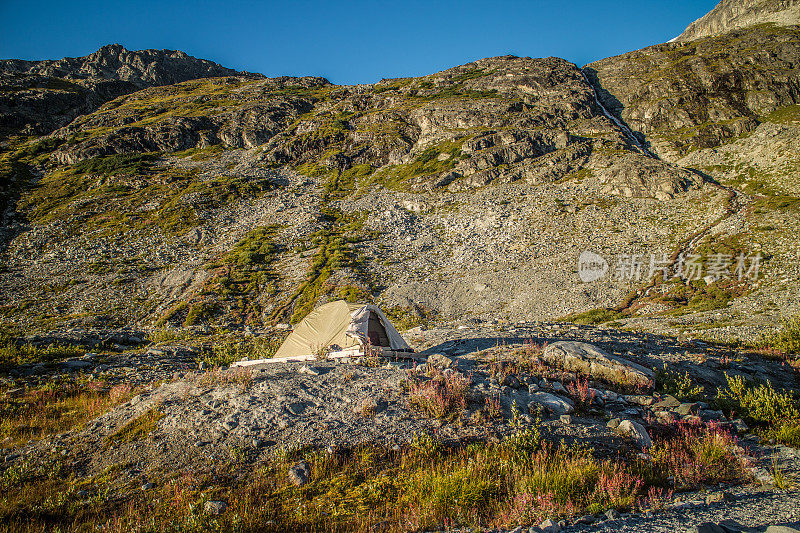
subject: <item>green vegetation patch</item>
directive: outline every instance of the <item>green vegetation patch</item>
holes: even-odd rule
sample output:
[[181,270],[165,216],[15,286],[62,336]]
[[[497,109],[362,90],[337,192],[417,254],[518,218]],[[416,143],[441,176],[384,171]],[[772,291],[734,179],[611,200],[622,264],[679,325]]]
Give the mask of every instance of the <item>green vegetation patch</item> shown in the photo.
[[599,308],[592,310],[570,314],[558,319],[560,321],[586,325],[595,325],[622,319],[627,318],[628,315],[612,309],[606,308]]
[[160,154],[154,153],[144,153],[140,154],[120,154],[108,156],[101,156],[84,160],[72,166],[69,172],[74,175],[85,174],[97,174],[101,176],[109,176],[113,174],[136,175],[149,173],[153,167],[153,162],[157,159]]
[[[364,186],[382,185],[388,189],[404,191],[408,189],[407,182],[413,178],[447,172],[453,169],[459,161],[469,157],[462,153],[462,147],[467,137],[452,141],[446,141],[438,145],[427,148],[422,152],[410,163],[396,165],[375,173],[371,179],[366,182]],[[439,159],[442,154],[449,156],[445,159]]]
[[793,124],[800,123],[800,105],[796,104],[790,105],[778,108],[762,118],[763,121],[781,124]]
[[7,331],[0,331],[0,371],[6,371],[22,364],[45,363],[83,355],[86,351],[85,347],[70,345],[58,345],[36,346],[29,343],[20,343]]
[[213,271],[214,275],[206,285],[203,292],[207,294],[213,293],[227,301],[230,309],[229,316],[237,321],[252,322],[260,321],[266,298],[274,298],[278,293],[279,276],[273,265],[277,260],[283,248],[276,239],[282,226],[276,225],[254,228],[246,235],[228,252],[218,261],[208,264],[206,268]]
[[727,387],[719,390],[716,400],[717,405],[726,412],[730,412],[745,419],[748,423],[755,426],[757,432],[766,438],[770,438],[791,446],[800,446],[800,400],[790,391],[782,391],[774,389],[771,383],[759,383],[748,382],[740,376],[731,376],[726,374]]

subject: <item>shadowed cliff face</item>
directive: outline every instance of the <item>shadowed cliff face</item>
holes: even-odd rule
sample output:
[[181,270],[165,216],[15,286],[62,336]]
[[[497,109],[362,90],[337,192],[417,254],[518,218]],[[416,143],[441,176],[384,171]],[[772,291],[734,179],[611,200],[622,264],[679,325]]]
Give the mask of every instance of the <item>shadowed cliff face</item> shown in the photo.
[[93,111],[104,103],[117,97],[147,87],[173,84],[192,79],[242,74],[212,62],[192,57],[180,51],[160,50],[129,51],[119,45],[108,45],[85,57],[42,61],[0,60],[0,139],[14,134],[41,135],[67,124],[76,117]]
[[772,23],[778,26],[790,26],[800,24],[800,1],[796,0],[722,0],[714,9],[699,19],[690,24],[683,33],[674,39],[674,41],[689,41],[722,34],[734,30],[742,29],[762,24]]

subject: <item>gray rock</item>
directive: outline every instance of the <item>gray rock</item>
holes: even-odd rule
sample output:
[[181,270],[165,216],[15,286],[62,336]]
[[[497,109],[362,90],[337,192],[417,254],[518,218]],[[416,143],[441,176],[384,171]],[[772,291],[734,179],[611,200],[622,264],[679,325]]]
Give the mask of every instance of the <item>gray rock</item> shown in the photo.
[[619,418],[613,418],[607,422],[606,426],[611,429],[615,429],[619,427],[621,423],[621,419]]
[[88,368],[94,366],[91,362],[84,360],[76,359],[65,361],[61,364],[65,369],[72,370],[79,370]]
[[746,528],[734,520],[730,519],[726,519],[719,522],[719,525],[728,533],[742,533],[742,531],[750,528]]
[[771,525],[766,529],[766,533],[800,533],[800,530],[788,526],[778,525]]
[[619,518],[621,516],[619,512],[615,509],[609,509],[604,513],[606,517],[610,520],[615,520]]
[[222,501],[208,501],[204,503],[203,509],[206,513],[212,515],[219,515],[223,513],[227,508],[227,504]]
[[704,409],[699,412],[700,419],[705,422],[710,421],[714,421],[725,420],[725,416],[723,412],[719,410],[714,410]]
[[654,399],[652,396],[642,395],[633,395],[629,396],[625,396],[625,399],[630,403],[642,406],[649,406],[654,403]]
[[308,483],[310,476],[310,466],[306,461],[301,461],[291,466],[288,471],[288,477],[291,483],[297,486],[303,486]]
[[699,411],[699,407],[697,403],[690,403],[682,403],[678,406],[676,410],[678,414],[682,416],[693,415],[697,414]]
[[732,425],[735,427],[738,432],[742,433],[748,431],[749,428],[745,422],[740,418],[732,421]]
[[294,402],[287,405],[287,410],[292,414],[296,416],[302,415],[305,410],[307,406],[304,402]]
[[298,368],[298,372],[314,376],[318,376],[320,373],[319,369],[315,367],[311,367],[307,365],[303,365]]
[[558,523],[554,523],[551,519],[547,519],[539,524],[538,528],[544,533],[560,533],[561,529]]
[[645,386],[650,386],[655,375],[653,371],[638,364],[618,356],[608,354],[595,346],[587,343],[572,341],[558,341],[547,346],[541,356],[547,363],[563,367],[567,371],[578,372],[617,383],[635,383]]
[[673,409],[678,407],[682,403],[674,397],[670,395],[665,395],[662,400],[656,403],[651,406],[654,410]]
[[652,446],[652,441],[646,429],[640,423],[630,420],[624,420],[619,425],[617,429],[624,434],[634,439],[641,448],[648,448]]
[[449,368],[457,364],[456,360],[445,355],[440,353],[433,353],[428,356],[427,361],[427,365],[436,367],[444,369]]
[[560,419],[561,423],[568,425],[572,424],[572,416],[568,414],[560,415]]
[[705,501],[706,504],[720,503],[732,500],[731,496],[728,492],[722,491],[714,492],[707,495]]
[[[544,392],[537,392],[530,395],[531,403],[537,404],[543,407],[549,412],[554,415],[571,414],[575,409],[574,403],[571,399],[553,394]],[[529,403],[529,412],[533,413],[537,408],[532,409]]]

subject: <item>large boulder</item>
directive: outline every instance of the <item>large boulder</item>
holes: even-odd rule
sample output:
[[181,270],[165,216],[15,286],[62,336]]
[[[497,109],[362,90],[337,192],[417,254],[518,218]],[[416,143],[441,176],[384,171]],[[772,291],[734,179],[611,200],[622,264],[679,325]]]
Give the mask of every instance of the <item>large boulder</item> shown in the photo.
[[591,344],[573,341],[557,341],[547,346],[544,351],[542,357],[548,364],[560,366],[568,371],[578,372],[595,378],[617,383],[636,385],[648,387],[652,386],[654,375],[654,371],[621,357],[609,354]]
[[646,449],[652,447],[652,441],[650,436],[646,429],[640,423],[630,420],[625,420],[620,423],[617,430],[633,439],[640,447]]

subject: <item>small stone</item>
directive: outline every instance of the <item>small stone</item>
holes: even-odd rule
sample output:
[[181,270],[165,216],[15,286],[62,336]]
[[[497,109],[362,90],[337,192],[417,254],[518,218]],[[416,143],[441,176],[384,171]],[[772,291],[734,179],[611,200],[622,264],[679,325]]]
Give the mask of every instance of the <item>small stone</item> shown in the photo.
[[676,410],[679,415],[683,416],[692,415],[696,415],[699,411],[699,407],[697,403],[681,403]]
[[570,425],[572,422],[572,416],[568,414],[565,414],[560,416],[560,422],[566,425]]
[[621,419],[619,418],[613,418],[607,422],[606,427],[611,429],[615,429],[619,427],[621,423]]
[[609,509],[604,513],[606,517],[610,520],[615,520],[619,518],[621,516],[619,512],[615,509]]
[[554,523],[551,519],[547,519],[542,522],[538,526],[540,530],[544,533],[559,533],[561,530],[560,526],[556,523]]
[[734,520],[730,519],[725,519],[720,521],[719,525],[728,533],[742,533],[743,529],[745,529],[743,526]]
[[150,490],[156,487],[156,486],[154,483],[150,482],[145,482],[141,487],[142,490],[145,491]]
[[304,461],[301,461],[291,466],[288,471],[288,477],[291,483],[298,487],[303,486],[308,483],[310,475],[310,467],[308,463]]
[[206,513],[212,515],[219,515],[225,511],[227,507],[226,503],[222,501],[206,501],[203,508]]
[[676,408],[681,405],[681,402],[674,397],[670,395],[665,395],[660,401],[652,405],[653,409],[657,410],[662,409],[672,409]]
[[[531,403],[539,404],[546,408],[551,414],[555,415],[568,414],[574,412],[575,408],[572,400],[568,398],[544,392],[537,392],[531,395],[530,394]],[[534,414],[535,409],[532,410],[529,403],[529,413]]]
[[705,500],[706,504],[720,503],[722,502],[732,500],[731,496],[728,492],[722,491],[714,492],[707,495]]
[[302,365],[302,366],[298,368],[298,372],[301,373],[310,375],[314,376],[318,376],[320,373],[319,369],[315,367],[311,367],[307,365]]
[[732,421],[732,424],[739,433],[743,433],[748,431],[749,428],[745,422],[740,418]]
[[625,396],[625,399],[630,403],[642,406],[649,406],[654,403],[654,399],[652,396],[642,395],[634,395],[630,396]]

